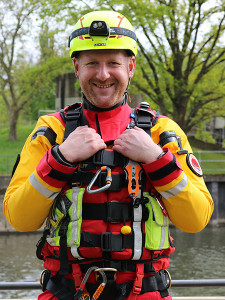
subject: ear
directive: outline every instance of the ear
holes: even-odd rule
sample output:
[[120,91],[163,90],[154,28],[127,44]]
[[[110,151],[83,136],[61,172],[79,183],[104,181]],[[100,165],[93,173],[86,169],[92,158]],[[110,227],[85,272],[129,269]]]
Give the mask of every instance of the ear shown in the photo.
[[74,57],[72,58],[74,67],[75,76],[78,77],[79,71],[78,72],[79,67],[78,64],[78,60]]
[[129,78],[132,78],[134,74],[135,66],[136,61],[135,56],[131,56],[129,59]]

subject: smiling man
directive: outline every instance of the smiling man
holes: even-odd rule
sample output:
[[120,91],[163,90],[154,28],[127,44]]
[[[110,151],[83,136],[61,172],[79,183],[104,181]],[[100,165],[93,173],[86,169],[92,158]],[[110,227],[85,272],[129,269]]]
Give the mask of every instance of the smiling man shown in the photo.
[[46,228],[42,237],[37,246],[37,256],[44,260],[45,269],[41,277],[43,292],[38,299],[45,300],[101,299],[110,300],[136,299],[171,300],[168,290],[170,283],[170,277],[167,269],[169,265],[169,256],[174,250],[172,239],[169,235],[169,225],[170,221],[181,230],[188,232],[199,232],[208,224],[213,210],[213,202],[204,182],[200,165],[194,156],[186,136],[177,124],[170,119],[150,109],[148,103],[144,102],[132,110],[127,103],[128,96],[127,91],[135,69],[135,57],[137,53],[137,38],[129,21],[119,13],[108,11],[95,11],[81,17],[69,39],[70,52],[76,76],[80,82],[83,102],[71,105],[59,112],[40,118],[34,130],[28,138],[18,161],[4,200],[4,212],[9,222],[19,231],[30,231],[39,229],[46,220]]

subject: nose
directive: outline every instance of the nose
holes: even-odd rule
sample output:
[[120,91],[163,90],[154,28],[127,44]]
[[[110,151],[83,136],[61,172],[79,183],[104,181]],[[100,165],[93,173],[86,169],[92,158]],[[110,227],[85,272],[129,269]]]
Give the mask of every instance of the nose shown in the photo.
[[110,77],[109,68],[107,65],[107,64],[104,63],[100,63],[97,71],[96,78],[102,81],[104,81],[108,79]]

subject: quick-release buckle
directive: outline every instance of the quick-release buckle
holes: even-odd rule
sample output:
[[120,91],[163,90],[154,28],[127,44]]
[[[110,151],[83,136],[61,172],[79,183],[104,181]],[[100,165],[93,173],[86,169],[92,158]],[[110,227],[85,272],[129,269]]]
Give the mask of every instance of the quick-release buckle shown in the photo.
[[122,235],[113,235],[112,232],[105,232],[101,234],[101,248],[103,252],[120,252],[124,251],[123,244],[123,239]]
[[114,157],[114,151],[109,149],[106,150],[105,149],[98,151],[93,157],[93,163],[97,165],[106,165],[110,167],[111,167],[115,166]]
[[136,276],[133,287],[133,293],[135,294],[139,294],[141,293],[142,285],[142,281],[144,277],[144,263],[140,263],[142,264],[137,264],[136,267]]

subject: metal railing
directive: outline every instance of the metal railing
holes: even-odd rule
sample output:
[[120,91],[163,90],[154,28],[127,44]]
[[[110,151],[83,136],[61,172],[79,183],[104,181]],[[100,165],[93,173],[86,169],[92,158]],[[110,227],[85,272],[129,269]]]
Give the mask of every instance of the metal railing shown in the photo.
[[[190,280],[172,280],[171,282],[171,286],[172,288],[176,287],[212,287],[225,286],[225,279],[192,279]],[[39,282],[0,282],[0,290],[37,290],[41,289],[41,286]]]
[[[194,153],[198,159],[199,162],[204,172],[224,172],[225,174],[225,151],[219,150],[212,151],[206,150],[203,150],[199,151],[195,151]],[[216,156],[216,160],[215,158]]]

